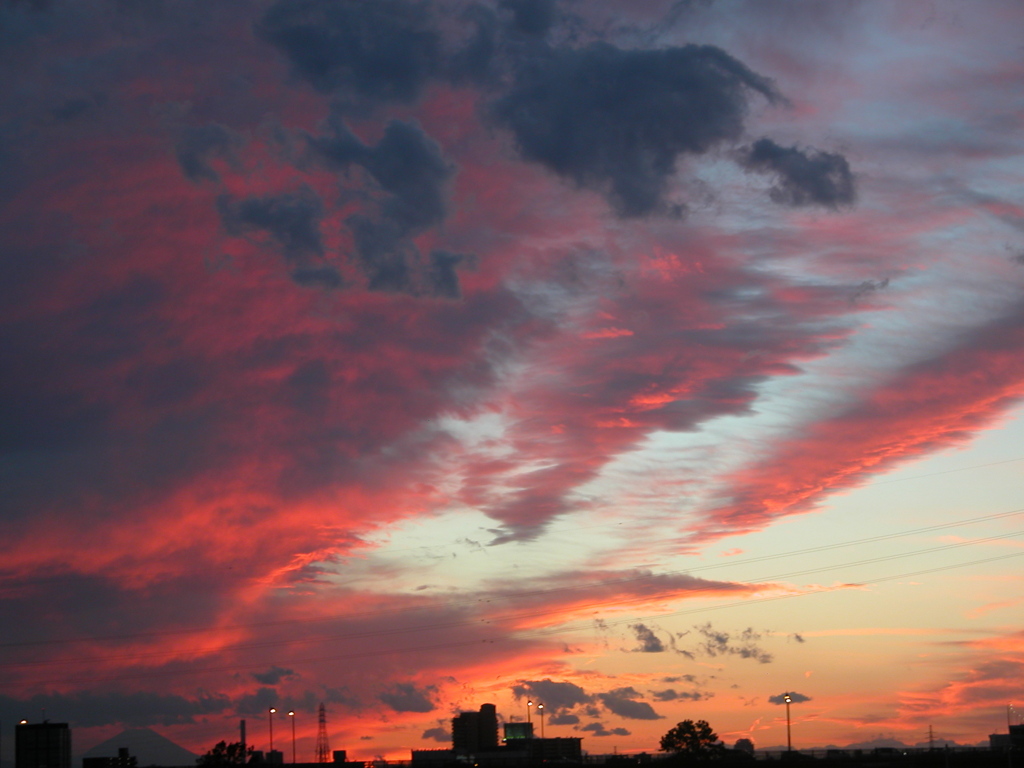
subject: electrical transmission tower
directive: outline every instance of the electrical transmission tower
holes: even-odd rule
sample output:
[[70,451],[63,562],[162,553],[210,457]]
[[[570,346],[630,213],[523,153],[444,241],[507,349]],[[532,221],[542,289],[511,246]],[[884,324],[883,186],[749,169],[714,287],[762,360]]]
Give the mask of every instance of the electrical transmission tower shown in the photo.
[[323,703],[319,704],[318,722],[318,729],[316,745],[316,762],[321,763],[326,763],[331,762],[331,758],[326,726],[326,718],[325,707]]

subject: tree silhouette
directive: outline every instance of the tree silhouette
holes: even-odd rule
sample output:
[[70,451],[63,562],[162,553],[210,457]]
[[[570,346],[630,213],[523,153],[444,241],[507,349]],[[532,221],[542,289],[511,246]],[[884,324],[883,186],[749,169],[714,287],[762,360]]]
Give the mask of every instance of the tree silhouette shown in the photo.
[[246,747],[242,742],[232,742],[220,741],[211,749],[197,759],[197,765],[207,767],[244,765],[253,752],[253,746]]
[[660,750],[672,753],[681,757],[696,759],[715,759],[723,756],[725,750],[723,745],[719,743],[718,737],[707,722],[703,720],[694,721],[685,719],[669,730],[660,740]]

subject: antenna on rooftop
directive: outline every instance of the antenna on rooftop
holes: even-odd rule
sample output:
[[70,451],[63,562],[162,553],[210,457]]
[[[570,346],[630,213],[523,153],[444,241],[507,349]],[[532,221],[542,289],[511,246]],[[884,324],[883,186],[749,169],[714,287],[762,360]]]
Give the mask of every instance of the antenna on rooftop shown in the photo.
[[323,703],[319,704],[318,718],[318,729],[316,747],[316,762],[321,763],[326,763],[330,762],[330,750],[326,727],[326,718],[325,707]]

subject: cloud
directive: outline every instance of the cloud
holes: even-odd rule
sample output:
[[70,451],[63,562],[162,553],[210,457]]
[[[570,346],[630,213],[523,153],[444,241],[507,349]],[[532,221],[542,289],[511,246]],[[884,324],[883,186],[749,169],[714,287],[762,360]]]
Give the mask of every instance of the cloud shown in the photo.
[[240,138],[224,126],[216,123],[211,123],[206,125],[189,127],[185,129],[176,147],[177,158],[183,172],[189,180],[196,182],[207,180],[215,182],[220,181],[220,177],[209,161],[213,157],[232,162],[237,162],[235,151],[241,142]]
[[673,701],[680,700],[697,701],[709,698],[714,694],[697,691],[686,691],[678,692],[672,688],[667,690],[651,692],[656,701]]
[[593,701],[594,697],[589,695],[579,686],[573,683],[553,681],[549,678],[537,681],[521,681],[512,687],[513,696],[518,700],[525,698],[531,699],[538,703],[544,703],[546,708],[556,713]]
[[460,297],[461,293],[458,275],[456,268],[461,264],[472,263],[476,260],[471,256],[439,250],[431,251],[429,267],[426,273],[427,277],[427,292],[434,296],[451,299],[456,299]]
[[86,728],[111,725],[138,728],[156,725],[166,726],[195,723],[208,716],[219,714],[233,709],[235,703],[225,695],[208,695],[191,698],[179,695],[143,691],[127,694],[110,691],[78,691],[65,694],[54,693],[40,694],[21,699],[0,695],[0,712],[11,722],[25,717],[25,713],[45,711],[75,727]]
[[664,643],[655,635],[653,631],[643,624],[629,625],[636,636],[637,640],[641,645],[637,648],[633,652],[654,653],[659,653],[665,651]]
[[223,225],[230,235],[240,236],[253,231],[268,233],[290,261],[323,256],[323,246],[319,223],[324,215],[323,205],[318,195],[306,186],[296,191],[259,197],[249,197],[236,201],[226,196],[219,197],[217,203]]
[[425,730],[420,737],[425,740],[430,740],[445,743],[451,742],[451,733],[446,728],[440,727],[436,727]]
[[624,718],[640,720],[650,720],[661,719],[663,716],[656,713],[648,703],[636,700],[643,696],[632,687],[623,687],[604,693],[598,693],[597,697],[605,707],[614,714]]
[[620,217],[636,217],[672,210],[667,195],[679,156],[704,153],[721,143],[741,136],[748,92],[757,93],[772,101],[779,99],[771,83],[717,47],[692,45],[654,50],[623,50],[605,42],[574,49],[550,49],[545,55],[520,63],[510,89],[493,103],[493,116],[512,131],[523,158],[542,165],[577,186],[604,192]]
[[387,194],[382,204],[382,213],[404,235],[416,233],[441,222],[446,216],[446,187],[454,172],[453,166],[444,159],[437,144],[429,138],[418,124],[397,120],[389,122],[380,141],[375,146],[365,146],[345,125],[338,114],[329,121],[330,135],[307,137],[310,147],[318,158],[329,167],[344,170],[356,163],[368,171],[381,190]]
[[299,266],[293,269],[291,273],[292,279],[301,286],[316,287],[327,289],[334,289],[343,287],[346,283],[337,268],[332,265],[312,265],[310,266]]
[[391,689],[379,694],[379,699],[397,712],[416,712],[421,713],[430,712],[436,709],[436,704],[434,700],[437,690],[435,686],[429,685],[419,689],[413,683],[396,683]]
[[441,41],[426,4],[393,0],[381,0],[373,3],[321,0],[279,0],[270,6],[256,27],[259,35],[287,55],[296,73],[320,92],[349,94],[370,102],[410,102],[418,98],[427,83],[439,71]]
[[499,7],[510,12],[512,17],[512,28],[520,34],[543,37],[551,28],[557,19],[557,0],[500,0]]
[[832,210],[852,203],[856,200],[855,180],[847,161],[841,154],[780,146],[770,139],[762,138],[751,146],[741,160],[741,164],[749,170],[770,174],[775,178],[776,184],[771,191],[771,198],[778,203],[795,207],[818,205]]
[[794,692],[790,692],[787,694],[781,694],[768,697],[768,702],[774,704],[785,704],[785,697],[788,695],[793,703],[803,703],[811,700],[811,698],[802,694]]
[[472,259],[464,255],[441,250],[431,251],[426,265],[413,238],[425,231],[442,223],[447,214],[447,188],[456,169],[444,158],[439,147],[417,124],[395,120],[389,122],[380,141],[374,146],[365,145],[349,130],[341,115],[334,114],[328,122],[329,134],[306,137],[310,150],[318,163],[334,171],[345,172],[354,165],[364,168],[375,184],[378,196],[374,210],[350,215],[346,221],[353,238],[359,263],[367,277],[370,290],[427,295],[453,299],[460,297],[457,266]]
[[580,719],[577,715],[566,713],[557,713],[548,717],[547,722],[551,725],[574,725],[579,723]]
[[763,664],[770,663],[773,659],[772,655],[761,648],[755,643],[762,637],[750,627],[743,631],[736,637],[734,643],[732,633],[714,629],[710,623],[695,627],[703,639],[697,647],[698,651],[711,657],[722,655],[734,655],[743,658],[755,660]]
[[851,301],[856,301],[875,292],[883,290],[889,286],[889,277],[881,280],[867,280],[862,282],[854,291]]
[[[697,700],[697,680],[657,683],[645,700],[620,687],[597,698],[594,673],[573,670],[561,639],[534,630],[589,619],[629,600],[646,616],[697,597],[746,595],[769,586],[660,574],[628,565],[651,561],[650,543],[696,531],[677,551],[808,508],[902,459],[963,441],[1002,417],[1021,395],[1021,319],[1015,308],[993,320],[996,298],[1017,307],[1015,276],[991,244],[969,254],[970,281],[950,280],[958,250],[948,232],[986,211],[1002,227],[1021,217],[1006,199],[956,210],[939,194],[917,210],[890,186],[906,167],[932,171],[857,135],[879,205],[827,218],[796,216],[745,196],[740,228],[709,206],[685,224],[652,216],[677,210],[677,182],[701,183],[716,196],[720,165],[756,125],[771,124],[788,136],[835,135],[812,88],[792,112],[745,110],[775,97],[767,80],[735,67],[740,59],[799,88],[809,48],[793,46],[792,68],[728,35],[733,50],[663,47],[669,39],[652,4],[280,2],[188,3],[3,4],[0,65],[18,87],[1,96],[0,267],[0,450],[2,457],[4,684],[11,718],[36,710],[105,728],[122,721],[171,726],[187,741],[282,703],[307,713],[326,700],[333,729],[371,728],[375,754],[412,742],[469,695],[515,679],[569,727],[649,702]],[[643,508],[607,558],[622,566],[504,570],[513,550],[447,548],[443,534],[512,543],[546,557],[550,521],[598,518],[624,500]],[[831,394],[829,371],[858,361],[874,324],[906,327],[922,363],[875,351],[840,409],[773,410],[788,378],[802,373]],[[899,695],[902,721],[918,722],[937,706],[991,707],[1018,671],[1004,658],[933,693]],[[765,660],[762,639],[713,628],[681,640],[635,620],[628,645],[653,652],[659,644],[720,661]],[[785,201],[818,199],[825,154],[801,146],[798,158],[757,169]],[[912,315],[945,291],[985,298],[947,327]],[[723,446],[719,427],[769,418],[778,431]],[[673,98],[691,92],[712,100],[704,138]],[[573,80],[606,73],[630,106],[600,104],[600,88]],[[686,16],[686,35],[703,40],[717,9]],[[435,533],[428,559],[402,539],[423,525]],[[936,187],[917,176],[898,179],[916,194]],[[626,219],[608,217],[597,191]],[[504,102],[524,111],[495,115]]]
[[263,673],[253,673],[253,678],[265,685],[276,685],[283,679],[295,676],[294,670],[274,666]]
[[631,735],[631,732],[624,728],[619,727],[611,729],[607,729],[604,723],[598,722],[593,722],[579,728],[580,731],[588,732],[597,737],[616,735],[626,736]]
[[[843,409],[826,415],[776,442],[772,457],[750,463],[731,478],[728,502],[710,512],[707,520],[730,521],[727,527],[761,525],[776,516],[770,509],[790,514],[810,508],[827,494],[850,487],[908,457],[917,456],[941,446],[958,445],[968,436],[994,421],[1008,403],[1020,397],[1018,383],[1024,373],[1024,366],[1010,350],[1024,339],[1024,311],[1015,308],[974,328],[926,359],[903,367],[886,380],[869,384]],[[701,536],[719,536],[722,530],[718,522],[706,526]],[[970,371],[988,370],[984,385]]]

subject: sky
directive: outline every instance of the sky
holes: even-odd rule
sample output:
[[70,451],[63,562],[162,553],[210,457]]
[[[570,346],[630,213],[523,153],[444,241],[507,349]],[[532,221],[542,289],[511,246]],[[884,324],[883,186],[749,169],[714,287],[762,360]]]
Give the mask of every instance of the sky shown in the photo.
[[794,747],[937,739],[975,745],[1006,729],[1008,705],[1024,701],[1022,470],[1024,466],[1024,45],[1024,6],[1015,0],[954,1],[608,0],[2,0],[0,13],[0,625],[0,749],[9,761],[17,719],[69,721],[79,752],[127,728],[149,727],[197,753],[236,736],[242,717],[255,747],[269,748],[269,707],[277,707],[275,747],[313,759],[318,704],[325,703],[331,747],[360,760],[448,746],[451,716],[493,702],[504,721],[528,718],[527,700],[545,704],[544,735],[581,737],[588,753],[656,751],[660,736],[681,719],[706,719],[726,743],[785,746],[788,691]]

